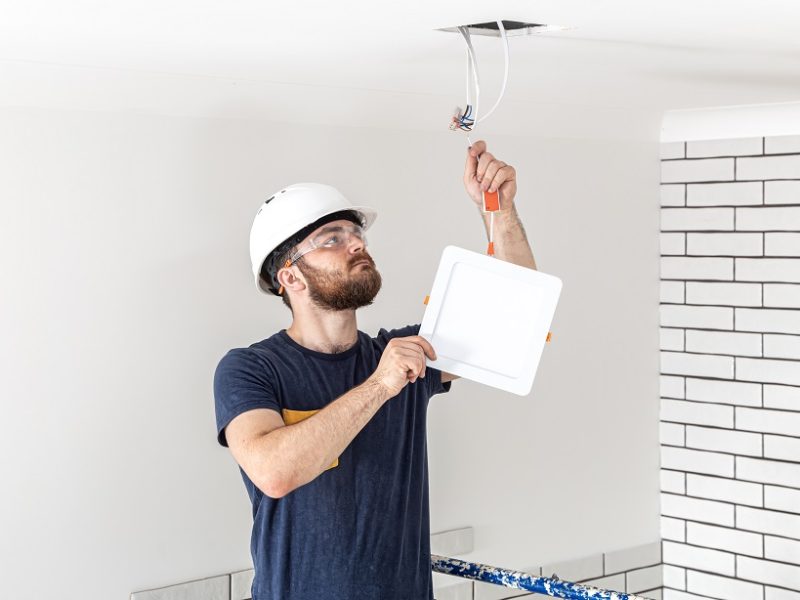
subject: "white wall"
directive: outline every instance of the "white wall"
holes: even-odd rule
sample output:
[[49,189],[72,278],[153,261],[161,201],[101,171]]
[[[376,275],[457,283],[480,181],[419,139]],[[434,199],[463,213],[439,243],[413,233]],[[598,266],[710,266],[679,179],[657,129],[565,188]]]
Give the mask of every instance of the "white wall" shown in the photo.
[[[479,217],[460,186],[465,139],[448,131],[438,134],[89,112],[19,109],[0,112],[0,193],[3,199],[0,238],[0,271],[3,275],[0,354],[5,432],[1,439],[0,561],[7,597],[119,598],[137,590],[248,567],[250,506],[231,457],[215,441],[211,379],[216,362],[228,348],[252,343],[289,324],[289,313],[277,299],[256,294],[249,275],[247,237],[253,213],[264,196],[293,181],[318,180],[338,186],[356,202],[371,203],[381,211],[369,241],[385,283],[376,305],[360,312],[359,327],[366,332],[420,321],[441,248],[450,243],[482,251],[486,242]],[[516,568],[637,545],[658,539],[657,318],[658,141],[592,141],[491,137],[491,149],[520,170],[519,208],[541,269],[564,279],[564,292],[531,397],[519,398],[461,380],[432,404],[430,428],[433,530],[471,524],[476,527],[476,559]],[[642,127],[655,132],[657,117]]]

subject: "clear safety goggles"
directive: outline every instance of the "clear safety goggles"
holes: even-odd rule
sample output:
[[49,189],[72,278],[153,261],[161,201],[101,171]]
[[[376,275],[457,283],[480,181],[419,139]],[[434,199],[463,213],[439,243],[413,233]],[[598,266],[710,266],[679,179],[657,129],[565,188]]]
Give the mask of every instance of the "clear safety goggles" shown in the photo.
[[[298,249],[295,253],[288,258],[282,268],[286,268],[292,265],[308,253],[319,249],[336,251],[348,247],[352,237],[354,237],[361,241],[364,247],[368,246],[365,231],[360,225],[352,223],[347,225],[331,225],[324,227],[312,237],[305,241]],[[279,295],[283,293],[283,286],[280,286]]]
[[290,264],[294,264],[298,260],[310,252],[318,249],[337,250],[348,246],[352,237],[359,239],[366,248],[367,242],[366,235],[364,229],[359,225],[352,223],[347,225],[332,225],[324,227],[312,237],[305,241],[289,259]]

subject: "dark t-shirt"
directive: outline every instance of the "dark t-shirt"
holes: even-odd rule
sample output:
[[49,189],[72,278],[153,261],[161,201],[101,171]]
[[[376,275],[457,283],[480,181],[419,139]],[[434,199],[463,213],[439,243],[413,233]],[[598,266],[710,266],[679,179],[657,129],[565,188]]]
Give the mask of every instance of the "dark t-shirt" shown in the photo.
[[[450,383],[441,383],[441,371],[427,367],[426,377],[418,379],[384,404],[340,456],[336,464],[305,485],[277,500],[264,495],[241,470],[252,505],[254,522],[250,545],[255,571],[252,592],[254,600],[432,600],[426,434],[426,412],[429,397],[450,390]],[[227,446],[224,429],[238,414],[261,407],[279,411],[287,423],[306,417],[365,381],[376,369],[385,346],[391,338],[418,335],[419,324],[388,331],[382,328],[374,339],[359,330],[357,344],[338,354],[320,353],[300,346],[283,330],[249,347],[230,350],[220,361],[214,379],[218,441]]]

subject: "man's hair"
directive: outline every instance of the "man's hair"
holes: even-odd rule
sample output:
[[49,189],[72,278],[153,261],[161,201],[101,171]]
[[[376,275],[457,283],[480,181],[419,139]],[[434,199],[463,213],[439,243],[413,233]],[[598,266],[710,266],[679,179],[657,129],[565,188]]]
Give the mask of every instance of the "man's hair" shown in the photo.
[[[363,227],[364,223],[358,212],[351,210],[343,210],[325,216],[305,227],[284,241],[269,254],[262,265],[260,277],[270,289],[277,293],[281,284],[277,280],[277,273],[289,258],[296,251],[296,247],[312,232],[326,223],[338,220],[347,219]],[[283,303],[293,312],[287,290],[284,289],[284,293],[280,295]]]

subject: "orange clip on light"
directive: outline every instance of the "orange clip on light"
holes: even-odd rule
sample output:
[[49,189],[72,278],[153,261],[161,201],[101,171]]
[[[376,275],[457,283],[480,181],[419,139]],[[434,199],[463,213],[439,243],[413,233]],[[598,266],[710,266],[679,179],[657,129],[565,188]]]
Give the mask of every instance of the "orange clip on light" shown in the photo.
[[[287,268],[291,266],[291,260],[287,259],[284,265],[284,268]],[[282,285],[281,285],[278,292],[278,295],[282,295],[284,290],[284,286]]]
[[424,300],[423,303],[425,305],[427,305],[429,301],[430,297],[429,295],[426,295]]
[[547,343],[551,342],[552,336],[552,332],[548,332],[546,339],[546,343]]
[[483,192],[484,212],[494,212],[499,210],[499,191],[489,192],[488,190]]

